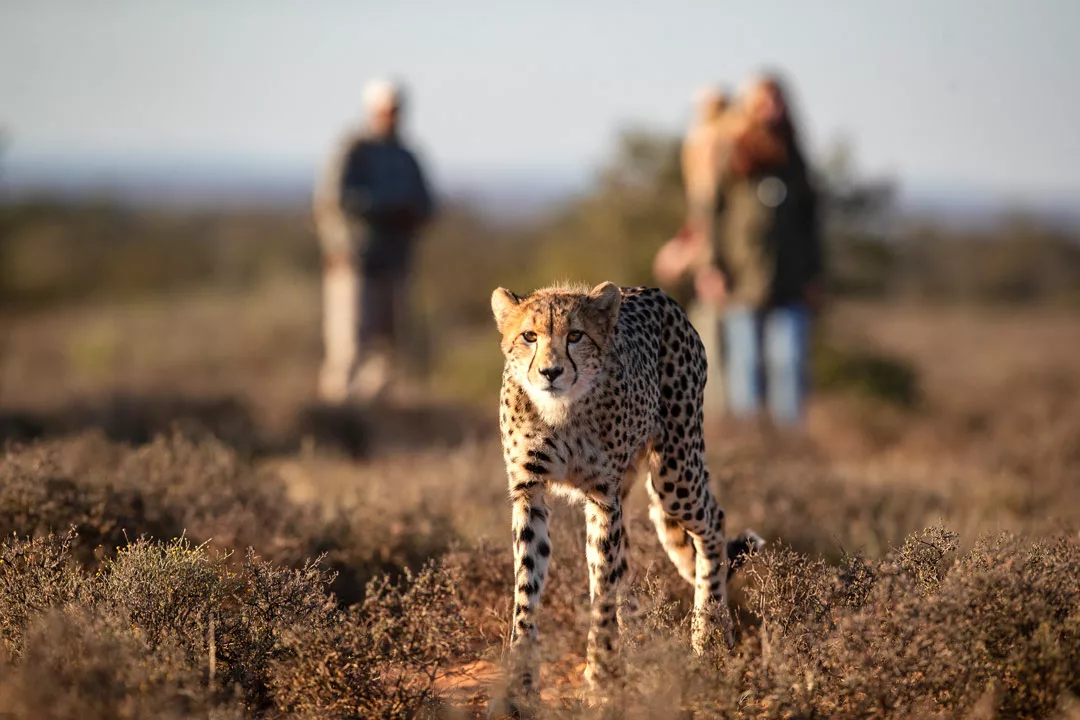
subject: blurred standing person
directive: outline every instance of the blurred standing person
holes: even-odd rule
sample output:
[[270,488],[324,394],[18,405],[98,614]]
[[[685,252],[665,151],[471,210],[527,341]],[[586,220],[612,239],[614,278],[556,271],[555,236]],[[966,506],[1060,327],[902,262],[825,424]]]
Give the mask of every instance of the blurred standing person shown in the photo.
[[435,207],[423,172],[412,152],[400,141],[399,130],[404,101],[402,89],[389,81],[373,81],[364,89],[365,128],[347,136],[332,156],[315,191],[314,213],[324,259],[323,292],[324,361],[319,378],[319,396],[325,402],[342,402],[349,398],[370,399],[380,396],[389,385],[406,328],[413,250],[421,228],[431,219]]
[[748,85],[730,159],[730,172],[721,191],[724,199],[715,264],[724,281],[719,288],[704,275],[698,275],[698,294],[724,296],[723,330],[725,350],[726,400],[729,411],[737,417],[748,417],[759,411],[764,386],[768,410],[776,425],[791,427],[801,424],[809,376],[810,324],[822,291],[823,261],[815,195],[785,91],[777,76],[754,78]]
[[679,300],[687,304],[687,311],[705,346],[708,364],[708,377],[706,385],[706,412],[720,414],[724,405],[724,387],[718,328],[720,304],[714,300],[695,296],[694,289],[696,275],[711,272],[715,281],[716,272],[712,263],[722,175],[727,168],[734,128],[730,118],[728,97],[721,88],[710,86],[699,91],[697,98],[697,113],[685,137],[681,151],[681,169],[687,204],[686,221],[676,236],[662,247],[654,262],[654,274],[660,283],[669,287]]
[[730,144],[724,134],[724,119],[728,104],[726,95],[719,88],[707,87],[698,93],[697,105],[698,111],[688,131],[681,148],[681,170],[687,205],[686,220],[675,236],[663,245],[654,260],[653,270],[658,282],[670,288],[674,294],[680,295],[680,301],[689,301],[685,291],[692,291],[694,274],[709,264],[711,258],[718,199],[717,191],[726,149]]

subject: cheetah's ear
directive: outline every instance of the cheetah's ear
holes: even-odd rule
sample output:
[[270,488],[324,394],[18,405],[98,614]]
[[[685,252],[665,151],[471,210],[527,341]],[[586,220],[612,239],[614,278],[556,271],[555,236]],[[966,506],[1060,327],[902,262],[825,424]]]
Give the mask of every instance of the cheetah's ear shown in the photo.
[[520,300],[517,296],[508,289],[500,287],[493,292],[491,300],[492,309],[499,331],[503,333],[507,322],[514,310],[518,307]]
[[622,297],[618,286],[611,282],[604,282],[591,290],[588,295],[595,313],[598,317],[607,322],[607,328],[609,332],[614,329],[617,319]]

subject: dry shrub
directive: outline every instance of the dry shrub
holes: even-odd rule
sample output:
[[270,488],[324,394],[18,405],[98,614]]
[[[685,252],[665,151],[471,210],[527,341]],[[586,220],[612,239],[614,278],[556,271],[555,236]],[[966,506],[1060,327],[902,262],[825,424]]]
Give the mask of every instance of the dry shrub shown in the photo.
[[462,615],[456,574],[434,564],[396,584],[385,578],[372,584],[365,603],[341,610],[328,591],[330,576],[314,563],[296,571],[259,560],[250,552],[241,565],[182,539],[165,544],[138,540],[90,574],[70,559],[70,536],[6,541],[3,547],[0,599],[3,605],[4,670],[0,698],[8,699],[13,718],[48,717],[128,718],[186,717],[213,709],[259,714],[273,710],[338,717],[403,717],[436,705],[435,674],[464,653],[468,627]]
[[362,506],[325,516],[318,507],[291,502],[278,475],[255,468],[224,444],[210,437],[195,441],[178,435],[157,438],[148,445],[130,449],[110,443],[92,432],[76,437],[11,447],[0,462],[0,533],[42,537],[77,525],[79,535],[71,537],[73,555],[82,563],[96,564],[141,535],[166,541],[182,535],[199,542],[209,541],[220,551],[252,546],[262,557],[301,569],[310,558],[324,555],[324,565],[335,572],[333,590],[344,605],[361,599],[367,582],[384,574],[399,574],[403,567],[419,568],[430,558],[444,554],[455,537],[446,509],[404,506],[391,513],[370,511]]
[[289,661],[277,664],[273,683],[279,709],[309,715],[322,713],[335,717],[390,718],[413,717],[423,710],[435,710],[437,699],[435,683],[438,672],[447,669],[467,650],[468,632],[459,593],[460,575],[445,566],[430,564],[415,575],[408,571],[399,584],[384,578],[373,581],[362,604],[343,611],[328,630],[314,632],[308,627],[293,633],[283,643],[291,654]]
[[[341,608],[329,591],[332,575],[314,563],[293,570],[247,555],[242,561],[182,539],[166,543],[138,540],[86,569],[72,555],[72,534],[5,542],[0,560],[0,629],[6,660],[0,694],[16,718],[35,717],[28,708],[45,708],[46,717],[75,717],[76,708],[86,708],[86,717],[176,717],[208,711],[305,717],[411,717],[443,713],[434,678],[439,671],[485,654],[497,656],[505,620],[498,612],[508,597],[509,549],[500,545],[461,546],[444,563],[369,584],[364,602]],[[957,535],[936,527],[913,534],[880,559],[845,554],[836,566],[778,544],[751,562],[741,587],[740,642],[735,652],[692,657],[687,642],[687,586],[663,564],[644,560],[651,540],[634,540],[642,608],[624,639],[628,683],[622,702],[634,716],[840,717],[962,716],[1043,717],[1065,706],[1080,691],[1080,544],[1074,534],[1039,541],[1006,534],[981,540],[959,555]],[[545,660],[573,674],[585,640],[587,598],[580,523],[570,509],[552,526],[558,555],[544,602]],[[551,717],[585,713],[580,703],[564,700],[549,707]]]
[[7,668],[0,686],[0,695],[6,709],[4,717],[14,720],[41,718],[91,720],[121,718],[183,718],[206,713],[210,705],[205,679],[199,668],[186,663],[183,650],[172,643],[151,646],[139,627],[128,622],[122,613],[70,605],[36,617],[28,626],[21,660],[13,667]]
[[828,568],[783,548],[765,553],[752,570],[757,580],[748,590],[749,603],[761,615],[757,653],[744,651],[735,664],[737,697],[743,698],[739,713],[757,717],[889,717],[910,713],[963,713],[993,689],[998,712],[1007,717],[1044,717],[1068,694],[1080,691],[1080,545],[1072,535],[1040,543],[1008,535],[979,541],[969,553],[949,564],[946,560],[956,547],[956,535],[933,528],[910,536],[901,549],[873,565],[859,559],[845,568]]
[[[499,660],[508,623],[512,561],[501,461],[496,445],[346,466],[321,457],[300,458],[313,494],[356,484],[355,501],[338,510],[305,506],[285,493],[286,474],[261,469],[218,441],[174,436],[134,449],[88,434],[11,448],[0,461],[0,530],[32,538],[7,542],[0,562],[0,707],[28,708],[50,693],[108,716],[153,717],[209,711],[268,717],[401,717],[447,712],[431,678],[436,670],[478,659]],[[1040,717],[1069,711],[1070,696],[1080,694],[1077,616],[1080,558],[1075,534],[1040,541],[1070,518],[1076,467],[1075,381],[1019,394],[1014,414],[956,426],[928,414],[905,415],[904,422],[943,430],[939,439],[899,434],[894,453],[863,464],[831,462],[808,448],[782,448],[729,434],[711,446],[710,464],[733,530],[753,526],[769,540],[769,551],[735,576],[739,645],[733,654],[692,657],[686,633],[691,591],[666,560],[645,514],[645,494],[637,487],[626,510],[643,609],[625,640],[627,716],[766,717]],[[541,616],[545,717],[576,717],[587,711],[575,700],[589,621],[582,513],[555,502],[552,526],[553,560]],[[1025,532],[972,543],[978,533],[997,524]],[[910,533],[941,518],[968,542],[940,528]],[[78,658],[56,637],[62,632],[77,638]],[[65,717],[62,706],[42,704],[44,716]],[[78,522],[80,535],[48,536]],[[405,582],[368,583],[386,572]],[[137,685],[153,696],[126,700]],[[441,564],[412,574],[434,557]],[[948,445],[949,456],[927,452]],[[265,561],[242,552],[250,545]],[[100,685],[100,702],[87,694]]]
[[65,535],[36,538],[26,541],[13,540],[0,546],[0,649],[7,655],[19,655],[23,646],[23,632],[33,618],[55,606],[76,602],[82,596],[87,579],[74,565],[69,554],[74,532],[70,531]]
[[285,538],[296,535],[306,516],[286,501],[282,488],[244,463],[227,447],[213,439],[194,442],[181,437],[159,438],[147,446],[126,451],[92,432],[82,436],[9,448],[0,464],[0,528],[5,534],[42,535],[61,531],[74,524],[80,529],[75,554],[84,561],[99,546],[106,557],[140,534],[167,540],[185,533],[190,537],[216,540],[221,547],[254,546],[279,555],[289,549],[282,546]]
[[958,535],[939,527],[930,527],[919,532],[913,533],[906,538],[902,547],[897,554],[899,566],[906,575],[915,581],[921,590],[927,595],[938,589],[948,570],[948,560],[958,548]]
[[[769,549],[753,561],[745,591],[743,636],[734,653],[718,651],[697,659],[689,653],[686,611],[666,583],[648,576],[639,587],[642,609],[625,638],[626,684],[616,706],[628,717],[856,718],[915,717],[999,717],[1038,718],[1067,713],[1080,688],[1080,544],[1074,534],[1037,542],[1006,534],[979,540],[970,551],[956,558],[957,537],[939,527],[911,534],[901,548],[876,561],[849,555],[836,567],[784,547]],[[549,706],[549,717],[592,717],[580,703],[565,695]]]
[[164,545],[140,541],[119,552],[116,558],[106,564],[95,587],[95,602],[124,612],[142,631],[151,647],[168,642],[183,648],[189,665],[209,668],[212,644],[217,686],[229,692],[238,691],[249,707],[264,707],[271,703],[269,688],[270,668],[282,633],[299,624],[317,630],[327,627],[335,604],[326,590],[330,577],[314,563],[293,571],[260,560],[250,551],[240,566],[231,570],[225,556],[215,555],[180,539]]
[[73,525],[81,529],[73,549],[83,562],[91,562],[99,549],[109,552],[116,547],[126,544],[125,529],[132,529],[167,538],[179,535],[183,528],[156,513],[147,514],[145,504],[137,491],[109,486],[87,485],[66,477],[51,475],[45,467],[34,473],[12,471],[11,463],[5,461],[0,472],[0,528],[5,536],[13,534],[40,536],[62,531]]
[[429,559],[443,556],[450,547],[456,534],[445,508],[436,508],[422,505],[418,507],[402,506],[387,513],[363,506],[338,511],[328,519],[311,522],[302,530],[306,533],[301,554],[292,554],[282,559],[294,564],[309,556],[324,555],[326,564],[337,573],[331,589],[346,603],[363,599],[369,582],[385,575],[398,576],[406,569],[420,569]]

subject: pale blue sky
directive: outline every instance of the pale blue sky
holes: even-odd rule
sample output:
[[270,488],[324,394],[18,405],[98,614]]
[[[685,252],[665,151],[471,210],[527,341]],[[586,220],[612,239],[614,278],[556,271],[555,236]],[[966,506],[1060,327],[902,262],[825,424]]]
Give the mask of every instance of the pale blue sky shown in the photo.
[[371,76],[392,73],[408,80],[414,101],[408,129],[439,177],[497,174],[583,177],[611,151],[615,129],[629,122],[676,131],[685,125],[693,91],[707,80],[735,83],[762,64],[784,68],[792,81],[812,150],[819,151],[841,133],[855,139],[861,164],[872,173],[892,172],[908,182],[974,187],[1017,199],[1080,194],[1080,0],[824,0],[539,2],[264,0],[0,0],[0,124],[9,129],[11,159],[26,162],[49,155],[116,163],[221,161],[258,167],[307,166],[317,163],[342,127],[357,118],[362,85]]

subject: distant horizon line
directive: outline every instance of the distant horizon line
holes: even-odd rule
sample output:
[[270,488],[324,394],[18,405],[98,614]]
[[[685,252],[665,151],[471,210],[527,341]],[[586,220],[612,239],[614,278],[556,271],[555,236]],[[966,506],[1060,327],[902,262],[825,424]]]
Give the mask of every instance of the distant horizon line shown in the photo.
[[[218,206],[248,202],[299,205],[308,201],[319,170],[319,162],[215,155],[133,154],[127,157],[38,155],[15,154],[0,155],[0,199],[7,194],[24,199],[35,195],[77,197],[115,197],[120,200],[144,204],[156,201]],[[593,188],[599,170],[583,168],[494,167],[444,168],[432,175],[446,197],[476,201],[487,206],[509,201],[529,213],[569,201]],[[898,203],[903,210],[957,216],[981,216],[1019,211],[1066,218],[1069,225],[1080,225],[1080,191],[1063,188],[1035,199],[1021,192],[982,187],[978,183],[954,178],[883,177],[896,183]]]

